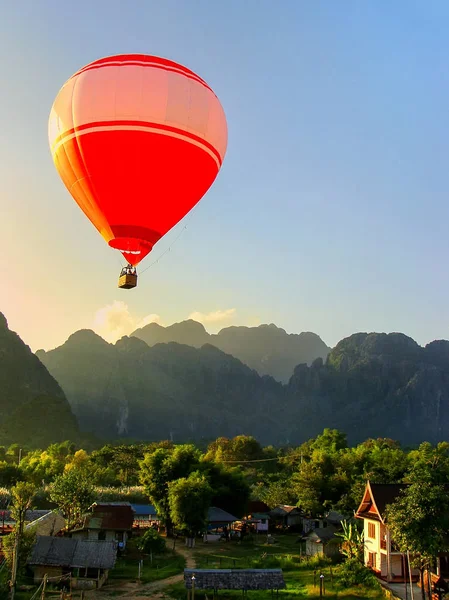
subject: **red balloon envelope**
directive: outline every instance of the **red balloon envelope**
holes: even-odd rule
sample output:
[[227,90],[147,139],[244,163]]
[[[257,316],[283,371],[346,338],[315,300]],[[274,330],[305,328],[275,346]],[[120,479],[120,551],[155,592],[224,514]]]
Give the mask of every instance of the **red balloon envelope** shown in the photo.
[[82,68],[65,83],[56,98],[49,118],[49,140],[54,162],[61,178],[76,202],[112,248],[119,249],[130,264],[136,265],[150,252],[154,244],[185,216],[205,194],[217,176],[226,152],[227,142],[227,124],[221,104],[209,85],[192,71],[172,61],[153,56],[134,54],[112,56],[95,61]]

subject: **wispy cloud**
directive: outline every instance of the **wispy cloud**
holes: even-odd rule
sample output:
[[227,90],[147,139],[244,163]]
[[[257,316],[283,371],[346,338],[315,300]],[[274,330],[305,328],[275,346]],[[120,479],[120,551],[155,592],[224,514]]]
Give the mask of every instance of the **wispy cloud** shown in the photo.
[[97,311],[95,315],[93,329],[100,335],[109,342],[114,342],[126,335],[128,335],[138,328],[153,322],[160,322],[160,316],[156,314],[150,314],[141,319],[137,319],[131,315],[128,305],[122,301],[114,301],[112,304],[104,306]]
[[231,319],[235,316],[236,310],[235,308],[232,308],[224,310],[218,310],[207,313],[203,313],[198,311],[195,311],[190,314],[188,318],[197,321],[201,323],[206,324],[220,323]]

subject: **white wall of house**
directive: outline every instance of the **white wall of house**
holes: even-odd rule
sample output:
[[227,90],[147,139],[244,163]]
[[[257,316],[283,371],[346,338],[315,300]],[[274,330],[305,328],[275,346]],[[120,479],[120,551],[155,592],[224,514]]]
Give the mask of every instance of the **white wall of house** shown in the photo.
[[322,555],[324,552],[324,548],[322,543],[318,543],[314,541],[310,540],[306,540],[306,555],[311,556],[317,555],[315,554]]
[[378,521],[369,519],[364,519],[364,533],[365,547],[364,551],[365,565],[370,567],[377,571],[381,571],[380,541],[380,524]]
[[268,519],[262,519],[254,523],[257,532],[267,532],[269,528],[269,523]]

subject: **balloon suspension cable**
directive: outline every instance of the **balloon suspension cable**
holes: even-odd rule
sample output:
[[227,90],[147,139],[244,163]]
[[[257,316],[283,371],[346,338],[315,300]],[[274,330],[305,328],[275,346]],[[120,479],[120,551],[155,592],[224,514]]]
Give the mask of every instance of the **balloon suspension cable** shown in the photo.
[[159,262],[163,257],[164,255],[168,253],[184,232],[187,228],[187,225],[185,225],[177,236],[173,241],[169,247],[154,261],[143,270],[140,273],[140,277],[141,277],[143,273]]

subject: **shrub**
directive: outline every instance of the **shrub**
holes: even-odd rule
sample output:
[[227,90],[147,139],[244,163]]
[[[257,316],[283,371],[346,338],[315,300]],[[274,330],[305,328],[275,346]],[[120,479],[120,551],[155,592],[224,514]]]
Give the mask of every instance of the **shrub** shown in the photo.
[[136,546],[143,552],[148,554],[151,552],[156,554],[160,554],[166,551],[166,544],[165,539],[161,537],[157,531],[151,528],[146,531],[144,535],[136,541]]
[[339,582],[343,587],[351,587],[359,585],[364,585],[365,587],[374,588],[379,585],[375,576],[372,571],[360,563],[358,559],[352,558],[345,561],[338,570]]

